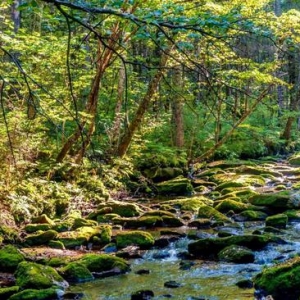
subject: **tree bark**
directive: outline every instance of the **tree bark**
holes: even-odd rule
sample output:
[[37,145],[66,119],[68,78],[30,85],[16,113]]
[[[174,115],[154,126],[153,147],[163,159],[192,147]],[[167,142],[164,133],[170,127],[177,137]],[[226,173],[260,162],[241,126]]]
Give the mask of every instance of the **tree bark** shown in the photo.
[[174,71],[173,78],[173,85],[174,85],[176,89],[175,94],[173,98],[172,105],[172,121],[174,145],[178,148],[183,148],[184,146],[184,129],[183,108],[183,103],[180,95],[182,91],[183,86],[182,81],[182,73],[179,67],[176,67]]
[[165,66],[166,66],[171,48],[162,53],[161,56],[159,65],[157,71],[155,75],[151,80],[149,84],[148,89],[146,93],[141,101],[133,119],[126,130],[122,138],[117,150],[117,156],[122,157],[126,154],[132,139],[138,127],[140,126],[143,119],[144,115],[147,110],[155,92],[156,92],[163,74]]

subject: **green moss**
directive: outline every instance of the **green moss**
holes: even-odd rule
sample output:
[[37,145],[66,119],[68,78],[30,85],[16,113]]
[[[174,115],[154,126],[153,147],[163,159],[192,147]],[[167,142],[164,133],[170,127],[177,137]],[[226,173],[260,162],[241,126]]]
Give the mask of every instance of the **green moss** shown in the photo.
[[290,199],[290,192],[288,191],[282,191],[275,193],[261,194],[255,195],[249,198],[249,202],[254,205],[259,206],[266,206],[277,211],[287,210],[291,206]]
[[52,240],[50,240],[48,244],[49,247],[52,248],[56,249],[60,249],[64,250],[65,248],[64,244],[60,241]]
[[54,286],[60,287],[67,286],[67,284],[54,268],[30,262],[21,262],[18,267],[15,273],[16,280],[16,284],[23,289],[31,288],[36,289],[45,289]]
[[100,204],[98,207],[98,209],[106,209],[110,208],[110,213],[112,213],[120,215],[122,217],[130,217],[139,216],[141,212],[141,211],[137,205],[133,203],[126,203],[119,201],[108,201],[108,202],[104,204]]
[[33,218],[32,219],[32,223],[37,224],[45,224],[54,225],[54,221],[49,218],[46,214],[43,214],[37,217]]
[[123,248],[132,245],[136,245],[142,248],[149,248],[154,245],[154,239],[152,235],[150,233],[142,231],[131,231],[127,232],[121,232],[117,234],[116,239],[117,247],[119,248]]
[[111,241],[112,234],[112,230],[111,226],[107,225],[108,226],[103,226],[100,237],[101,237],[101,243],[106,244],[110,243]]
[[49,288],[47,289],[27,289],[15,294],[8,299],[10,300],[49,300],[58,299],[57,290],[57,288]]
[[231,221],[231,220],[211,206],[204,205],[200,207],[198,213],[198,218],[207,218],[212,219],[216,221],[232,222]]
[[248,248],[252,250],[257,250],[261,249],[271,242],[278,243],[282,242],[282,239],[273,236],[265,235],[243,235],[241,236],[235,236],[220,238],[216,238],[200,239],[188,245],[188,249],[190,253],[196,257],[210,257],[215,258],[217,254],[226,247],[233,245],[243,246]]
[[2,272],[11,272],[15,271],[17,267],[20,262],[24,261],[24,257],[19,251],[17,248],[11,245],[5,245],[0,251],[0,268]]
[[300,164],[300,154],[298,153],[295,154],[288,159],[288,161],[291,165],[295,166],[299,166]]
[[280,264],[266,268],[254,278],[255,289],[259,289],[264,290],[267,294],[271,294],[275,299],[299,299],[300,295],[300,256]]
[[120,216],[120,215],[113,213],[109,213],[107,214],[101,214],[97,216],[97,222],[100,223],[109,223],[115,218],[121,217]]
[[288,218],[286,214],[278,214],[276,215],[270,216],[266,218],[266,226],[269,226],[277,228],[286,228],[287,222],[288,222]]
[[213,203],[213,201],[203,196],[198,196],[196,197],[187,198],[181,199],[171,200],[162,202],[163,205],[170,205],[174,207],[179,207],[181,211],[188,211],[197,212],[201,206],[202,207],[204,205],[212,205]]
[[225,213],[226,213],[230,211],[234,211],[236,213],[247,210],[249,207],[249,205],[230,199],[227,199],[223,200],[214,208],[220,212]]
[[115,268],[118,268],[121,272],[125,272],[129,271],[129,264],[123,259],[122,258],[111,255],[105,254],[87,254],[81,258],[78,262],[79,262],[86,266],[87,269],[91,272],[102,272],[111,270]]
[[66,248],[71,249],[81,245],[85,244],[91,240],[95,235],[99,235],[101,231],[100,227],[80,227],[74,231],[62,232],[58,234],[57,239],[61,242],[63,243]]
[[6,300],[11,296],[19,291],[19,287],[17,286],[14,286],[10,287],[0,288],[0,299],[2,300]]
[[75,218],[72,226],[72,230],[74,230],[81,227],[87,226],[92,227],[92,226],[96,226],[99,224],[95,221],[82,218],[76,218],[76,220]]
[[217,191],[222,191],[224,189],[229,188],[244,187],[248,187],[246,186],[242,183],[233,181],[228,181],[230,182],[224,182],[218,185],[216,188]]
[[60,269],[59,268],[59,272],[62,276],[64,278],[68,281],[74,282],[76,283],[90,281],[94,279],[93,275],[92,274],[84,264],[79,262],[71,262],[64,267]]
[[[20,241],[19,232],[19,228],[15,227],[5,226],[7,225],[4,225],[0,226],[0,243],[1,245],[1,240],[8,243],[15,243],[16,241]],[[1,216],[2,218],[2,215]]]
[[236,245],[231,245],[227,247],[226,247],[219,252],[217,257],[221,260],[229,262],[238,263],[253,263],[255,258],[254,252],[245,247]]
[[30,235],[28,235],[25,239],[25,243],[31,246],[36,245],[34,246],[48,244],[49,241],[55,239],[58,234],[55,230],[49,230],[45,232],[38,232],[34,234]]
[[190,180],[186,178],[180,177],[175,178],[175,179],[162,182],[156,185],[157,190],[160,195],[191,195],[193,191],[193,187]]
[[27,233],[34,233],[38,231],[46,231],[51,229],[52,225],[48,224],[29,224],[25,226],[24,229]]
[[54,268],[59,267],[61,267],[67,265],[69,262],[69,257],[54,257],[50,258],[50,259],[46,261],[46,265],[47,265]]
[[162,226],[163,222],[163,221],[162,217],[156,216],[142,216],[138,218],[115,218],[113,219],[113,223],[116,225],[121,225],[127,228],[130,228],[135,229],[143,227],[146,228],[151,228],[157,226]]
[[238,215],[241,216],[244,221],[253,221],[264,220],[269,216],[265,213],[260,211],[249,210],[245,210]]

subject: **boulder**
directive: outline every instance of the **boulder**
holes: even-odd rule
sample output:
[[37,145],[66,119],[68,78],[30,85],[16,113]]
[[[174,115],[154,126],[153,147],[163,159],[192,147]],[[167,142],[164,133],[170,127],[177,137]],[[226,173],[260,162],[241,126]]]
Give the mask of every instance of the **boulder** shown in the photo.
[[190,180],[186,178],[182,177],[178,177],[174,179],[162,182],[156,185],[156,188],[158,192],[158,194],[163,195],[179,195],[177,196],[183,195],[181,196],[187,195],[191,195],[193,191],[193,187]]
[[25,241],[26,244],[30,246],[36,246],[48,244],[49,240],[53,240],[57,237],[58,233],[54,230],[48,230],[44,232],[40,231],[30,235],[26,236]]
[[203,205],[199,208],[198,213],[198,218],[208,218],[215,221],[230,222],[231,222],[231,220],[223,214],[212,207],[207,205]]
[[266,226],[269,226],[277,228],[281,228],[285,229],[287,225],[288,220],[288,216],[284,214],[275,214],[277,215],[270,216],[266,218]]
[[10,297],[9,300],[31,300],[29,299],[40,300],[61,299],[61,295],[63,294],[63,291],[57,289],[52,287],[53,288],[41,289],[26,289],[15,294]]
[[143,249],[147,249],[153,246],[155,241],[153,236],[149,233],[144,231],[140,231],[135,231],[119,232],[116,237],[116,243],[118,248],[124,248],[131,245],[135,245],[138,246]]
[[84,264],[79,262],[72,262],[59,269],[59,272],[62,277],[69,282],[79,283],[82,282],[90,281],[94,279],[94,277],[92,274]]
[[20,288],[17,286],[11,286],[13,287],[8,287],[0,288],[0,299],[2,300],[6,300],[11,296],[19,291]]
[[220,238],[208,238],[200,239],[196,241],[189,244],[188,246],[188,250],[190,254],[196,257],[200,257],[209,258],[215,259],[218,253],[225,248],[231,245],[243,246],[248,248],[252,250],[259,250],[265,247],[269,243],[284,243],[284,241],[278,237],[273,236],[269,235],[252,235],[248,234],[250,235],[232,236]]
[[298,300],[300,296],[300,257],[296,257],[283,263],[270,267],[264,268],[262,272],[255,276],[253,280],[255,289],[261,294],[265,295],[272,295],[276,299],[281,299]]
[[14,272],[17,268],[20,262],[24,261],[24,257],[17,248],[11,245],[7,245],[0,249],[0,268],[1,272]]
[[235,245],[231,245],[227,247],[226,247],[218,253],[218,256],[219,260],[235,263],[253,263],[255,258],[254,252],[248,248],[241,246]]
[[59,289],[64,289],[68,287],[68,283],[59,275],[55,269],[49,266],[46,266],[31,262],[26,262],[24,261],[19,264],[15,273],[16,280],[16,284],[22,289],[46,289],[52,287],[61,288]]
[[219,211],[219,212],[226,213],[230,211],[237,213],[244,211],[250,208],[251,205],[247,204],[231,199],[227,199],[220,201],[215,207],[215,209]]
[[110,213],[116,214],[122,217],[133,217],[138,216],[142,213],[140,209],[137,205],[133,203],[129,203],[118,201],[109,201],[107,202],[99,205],[98,208],[98,212],[100,212],[96,215],[102,214],[103,216],[105,210],[109,210],[109,214]]

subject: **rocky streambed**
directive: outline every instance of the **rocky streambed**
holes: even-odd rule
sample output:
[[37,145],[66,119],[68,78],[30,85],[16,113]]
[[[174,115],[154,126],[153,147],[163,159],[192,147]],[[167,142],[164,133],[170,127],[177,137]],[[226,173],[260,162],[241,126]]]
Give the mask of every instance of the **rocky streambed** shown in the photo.
[[45,215],[41,215],[25,226],[16,246],[4,246],[12,236],[8,229],[2,231],[3,246],[0,250],[0,268],[2,275],[0,294],[1,299],[99,299],[161,299],[165,298],[182,299],[263,299],[268,295],[276,299],[299,299],[300,293],[299,259],[300,215],[300,193],[299,188],[300,168],[285,161],[245,162],[219,161],[196,168],[188,178],[182,176],[156,183],[157,192],[168,199],[155,198],[147,199],[136,198],[119,201],[111,199],[102,199],[85,214],[78,210],[70,211],[59,219],[53,220]]

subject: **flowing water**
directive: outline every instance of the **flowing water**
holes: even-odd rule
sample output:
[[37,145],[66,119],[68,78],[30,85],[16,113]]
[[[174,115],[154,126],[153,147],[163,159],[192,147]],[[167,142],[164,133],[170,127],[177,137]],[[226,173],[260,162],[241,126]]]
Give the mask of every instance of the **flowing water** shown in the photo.
[[[255,252],[255,259],[254,263],[242,264],[237,264],[203,260],[198,260],[184,261],[191,264],[189,268],[182,268],[183,257],[181,254],[187,251],[187,246],[189,242],[188,238],[183,238],[164,249],[150,250],[140,259],[130,260],[131,272],[119,276],[100,279],[90,282],[75,285],[69,289],[73,292],[83,292],[85,300],[124,300],[131,299],[131,293],[141,290],[153,290],[155,297],[150,299],[161,299],[194,300],[198,299],[213,300],[245,300],[254,299],[254,288],[243,289],[236,286],[236,283],[242,280],[250,280],[265,267],[285,260],[300,254],[300,223],[289,223],[288,228],[279,236],[288,242],[284,245],[272,244],[263,250]],[[248,222],[240,224],[240,228],[221,228],[234,234],[241,234],[250,233],[257,229],[259,230],[264,228],[264,222]],[[175,281],[180,286],[176,288],[165,287],[164,283],[170,281]],[[136,274],[140,270],[149,270],[150,274]],[[207,236],[213,236],[212,232],[208,231],[202,233]]]

